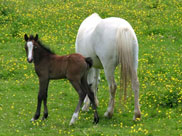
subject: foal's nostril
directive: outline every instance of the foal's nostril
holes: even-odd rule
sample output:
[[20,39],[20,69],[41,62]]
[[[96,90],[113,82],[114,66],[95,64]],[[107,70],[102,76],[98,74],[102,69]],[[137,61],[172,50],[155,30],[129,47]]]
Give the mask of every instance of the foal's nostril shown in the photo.
[[33,62],[33,59],[28,59],[27,57],[27,61],[30,63]]

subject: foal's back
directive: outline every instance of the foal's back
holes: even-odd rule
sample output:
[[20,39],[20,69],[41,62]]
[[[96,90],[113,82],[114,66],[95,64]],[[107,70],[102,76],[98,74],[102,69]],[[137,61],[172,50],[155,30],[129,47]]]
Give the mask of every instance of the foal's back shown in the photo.
[[71,80],[71,79],[75,78],[79,79],[81,75],[82,77],[87,68],[87,64],[84,57],[82,55],[75,53],[73,54],[61,56],[55,55],[54,54],[51,58],[51,60],[49,65],[49,69],[50,79],[55,79],[66,78]]

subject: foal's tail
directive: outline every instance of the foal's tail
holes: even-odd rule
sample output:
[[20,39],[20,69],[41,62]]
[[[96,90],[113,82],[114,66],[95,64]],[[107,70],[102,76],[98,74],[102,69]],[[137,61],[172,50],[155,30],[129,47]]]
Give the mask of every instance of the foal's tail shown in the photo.
[[135,34],[133,29],[131,28],[124,28],[122,27],[118,29],[117,36],[117,43],[118,55],[119,63],[121,64],[120,69],[120,90],[121,88],[121,79],[123,80],[124,92],[124,101],[126,101],[127,91],[127,87],[128,81],[133,79],[136,75],[138,64],[138,42]]
[[93,59],[92,61],[91,57],[87,57],[86,59],[85,57],[85,60],[87,64],[89,67],[90,69],[93,65]]

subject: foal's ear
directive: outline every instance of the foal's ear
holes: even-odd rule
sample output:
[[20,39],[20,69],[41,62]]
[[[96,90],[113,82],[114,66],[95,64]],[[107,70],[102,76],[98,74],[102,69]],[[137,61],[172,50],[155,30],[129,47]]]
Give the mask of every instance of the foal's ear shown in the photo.
[[34,39],[36,41],[38,41],[38,35],[37,33]]
[[24,36],[25,41],[27,42],[28,41],[28,37],[26,33]]

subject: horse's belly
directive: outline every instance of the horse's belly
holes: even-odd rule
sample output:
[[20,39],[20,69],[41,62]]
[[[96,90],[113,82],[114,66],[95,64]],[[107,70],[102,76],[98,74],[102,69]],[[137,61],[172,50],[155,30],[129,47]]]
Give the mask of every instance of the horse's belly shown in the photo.
[[98,57],[97,55],[96,57],[92,57],[93,61],[93,67],[100,69],[104,69],[103,68],[102,64],[99,58]]
[[102,64],[99,58],[96,54],[96,53],[93,49],[93,47],[90,41],[90,38],[89,40],[85,39],[85,40],[77,42],[76,47],[76,52],[84,56],[85,57],[91,57],[93,61],[93,67],[101,69],[103,68]]

